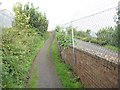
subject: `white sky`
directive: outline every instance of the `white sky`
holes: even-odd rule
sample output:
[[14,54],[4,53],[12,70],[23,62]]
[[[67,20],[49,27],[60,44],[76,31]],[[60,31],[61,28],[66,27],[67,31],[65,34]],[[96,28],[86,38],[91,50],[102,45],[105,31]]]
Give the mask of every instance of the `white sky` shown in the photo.
[[59,24],[63,24],[70,21],[74,19],[80,18],[94,13],[97,12],[113,7],[118,5],[117,4],[119,0],[0,0],[1,3],[2,1],[2,6],[1,4],[0,9],[7,9],[12,12],[13,5],[17,2],[19,1],[24,4],[28,2],[28,1],[33,3],[36,7],[38,6],[40,11],[45,12],[49,21],[49,30],[53,30],[51,29],[55,27],[55,26]]

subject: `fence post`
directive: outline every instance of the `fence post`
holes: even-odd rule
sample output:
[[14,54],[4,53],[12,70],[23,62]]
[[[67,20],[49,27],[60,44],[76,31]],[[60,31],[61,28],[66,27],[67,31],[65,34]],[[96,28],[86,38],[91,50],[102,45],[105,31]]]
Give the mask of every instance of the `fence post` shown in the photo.
[[72,34],[72,41],[73,53],[73,63],[76,64],[75,51],[74,45],[75,47],[74,42],[74,34],[72,24],[72,20],[71,22]]
[[[120,48],[120,40],[119,42],[120,36],[120,30],[119,32],[120,28],[120,0],[118,3],[118,26],[117,24],[118,32],[118,48]],[[118,50],[118,90],[120,90],[120,52]]]
[[[1,22],[0,27],[0,46],[2,46],[2,31],[3,23],[3,19],[4,18],[0,17],[1,19],[0,24]],[[2,71],[2,50],[0,50],[0,72],[3,72]],[[2,86],[2,74],[0,73],[0,82]],[[1,6],[1,2],[0,4]],[[1,13],[0,12],[0,14],[1,14]]]

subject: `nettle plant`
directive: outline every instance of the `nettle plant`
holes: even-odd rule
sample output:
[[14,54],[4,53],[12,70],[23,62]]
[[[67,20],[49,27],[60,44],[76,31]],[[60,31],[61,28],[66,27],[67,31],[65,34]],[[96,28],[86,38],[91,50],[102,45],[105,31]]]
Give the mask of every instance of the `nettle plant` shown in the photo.
[[57,26],[55,30],[56,34],[57,40],[60,46],[64,47],[64,49],[68,48],[71,44],[72,46],[72,36],[71,35],[67,35],[63,28],[59,26]]

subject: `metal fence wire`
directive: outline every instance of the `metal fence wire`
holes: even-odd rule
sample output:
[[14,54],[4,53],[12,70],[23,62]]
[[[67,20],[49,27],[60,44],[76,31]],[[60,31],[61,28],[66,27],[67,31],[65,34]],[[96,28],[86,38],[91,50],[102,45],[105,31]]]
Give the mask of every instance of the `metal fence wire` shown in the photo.
[[[118,36],[117,38],[118,33],[114,34],[117,28],[117,24],[116,24],[118,16],[117,13],[118,7],[113,7],[111,8],[110,8],[106,10],[81,18],[74,20],[71,21],[63,25],[61,25],[65,28],[69,27],[76,28],[74,29],[78,32],[76,33],[73,29],[74,35],[74,39],[76,43],[74,47],[80,49],[81,49],[90,53],[98,56],[107,60],[111,62],[118,63],[118,50],[117,46],[115,51],[115,44],[112,43],[116,43],[116,46],[119,44],[117,44]],[[86,32],[87,34],[87,31],[91,31],[88,33],[90,34],[89,38],[82,37],[80,36],[81,34],[79,33],[83,33],[82,34]],[[105,40],[106,42],[102,44],[99,43],[102,42]],[[99,38],[99,41],[97,41],[98,40]],[[116,38],[116,42],[115,41]],[[96,38],[96,41],[95,40]]]
[[119,23],[120,25],[119,13],[117,12],[120,12],[119,6],[116,6],[94,14],[86,16],[85,17],[74,20],[72,20],[69,22],[62,25],[63,29],[66,33],[65,35],[67,35],[71,36],[73,43],[74,44],[66,49],[62,49],[60,50],[61,54],[63,60],[65,60],[65,63],[70,65],[73,70],[80,78],[83,83],[88,87],[95,87],[99,88],[108,87],[108,88],[113,87],[117,88],[116,87],[120,88],[120,64],[119,60],[120,48],[120,44],[119,40],[120,36]]

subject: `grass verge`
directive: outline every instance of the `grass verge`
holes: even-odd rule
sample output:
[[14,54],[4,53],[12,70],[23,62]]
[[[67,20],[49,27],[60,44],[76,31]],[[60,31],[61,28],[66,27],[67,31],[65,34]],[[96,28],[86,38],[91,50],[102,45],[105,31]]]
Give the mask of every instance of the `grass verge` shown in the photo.
[[105,45],[104,47],[114,51],[119,51],[120,53],[120,48],[113,46],[109,45]]
[[59,76],[61,83],[64,89],[65,88],[80,88],[82,90],[84,89],[83,85],[79,82],[79,78],[76,76],[74,76],[68,65],[66,65],[60,57],[59,52],[57,47],[57,43],[56,40],[54,40],[52,46],[52,56],[54,61],[58,76]]
[[27,89],[28,88],[38,88],[38,71],[37,67],[38,67],[34,62],[32,69],[33,69],[31,73],[32,73],[32,74],[28,83]]

